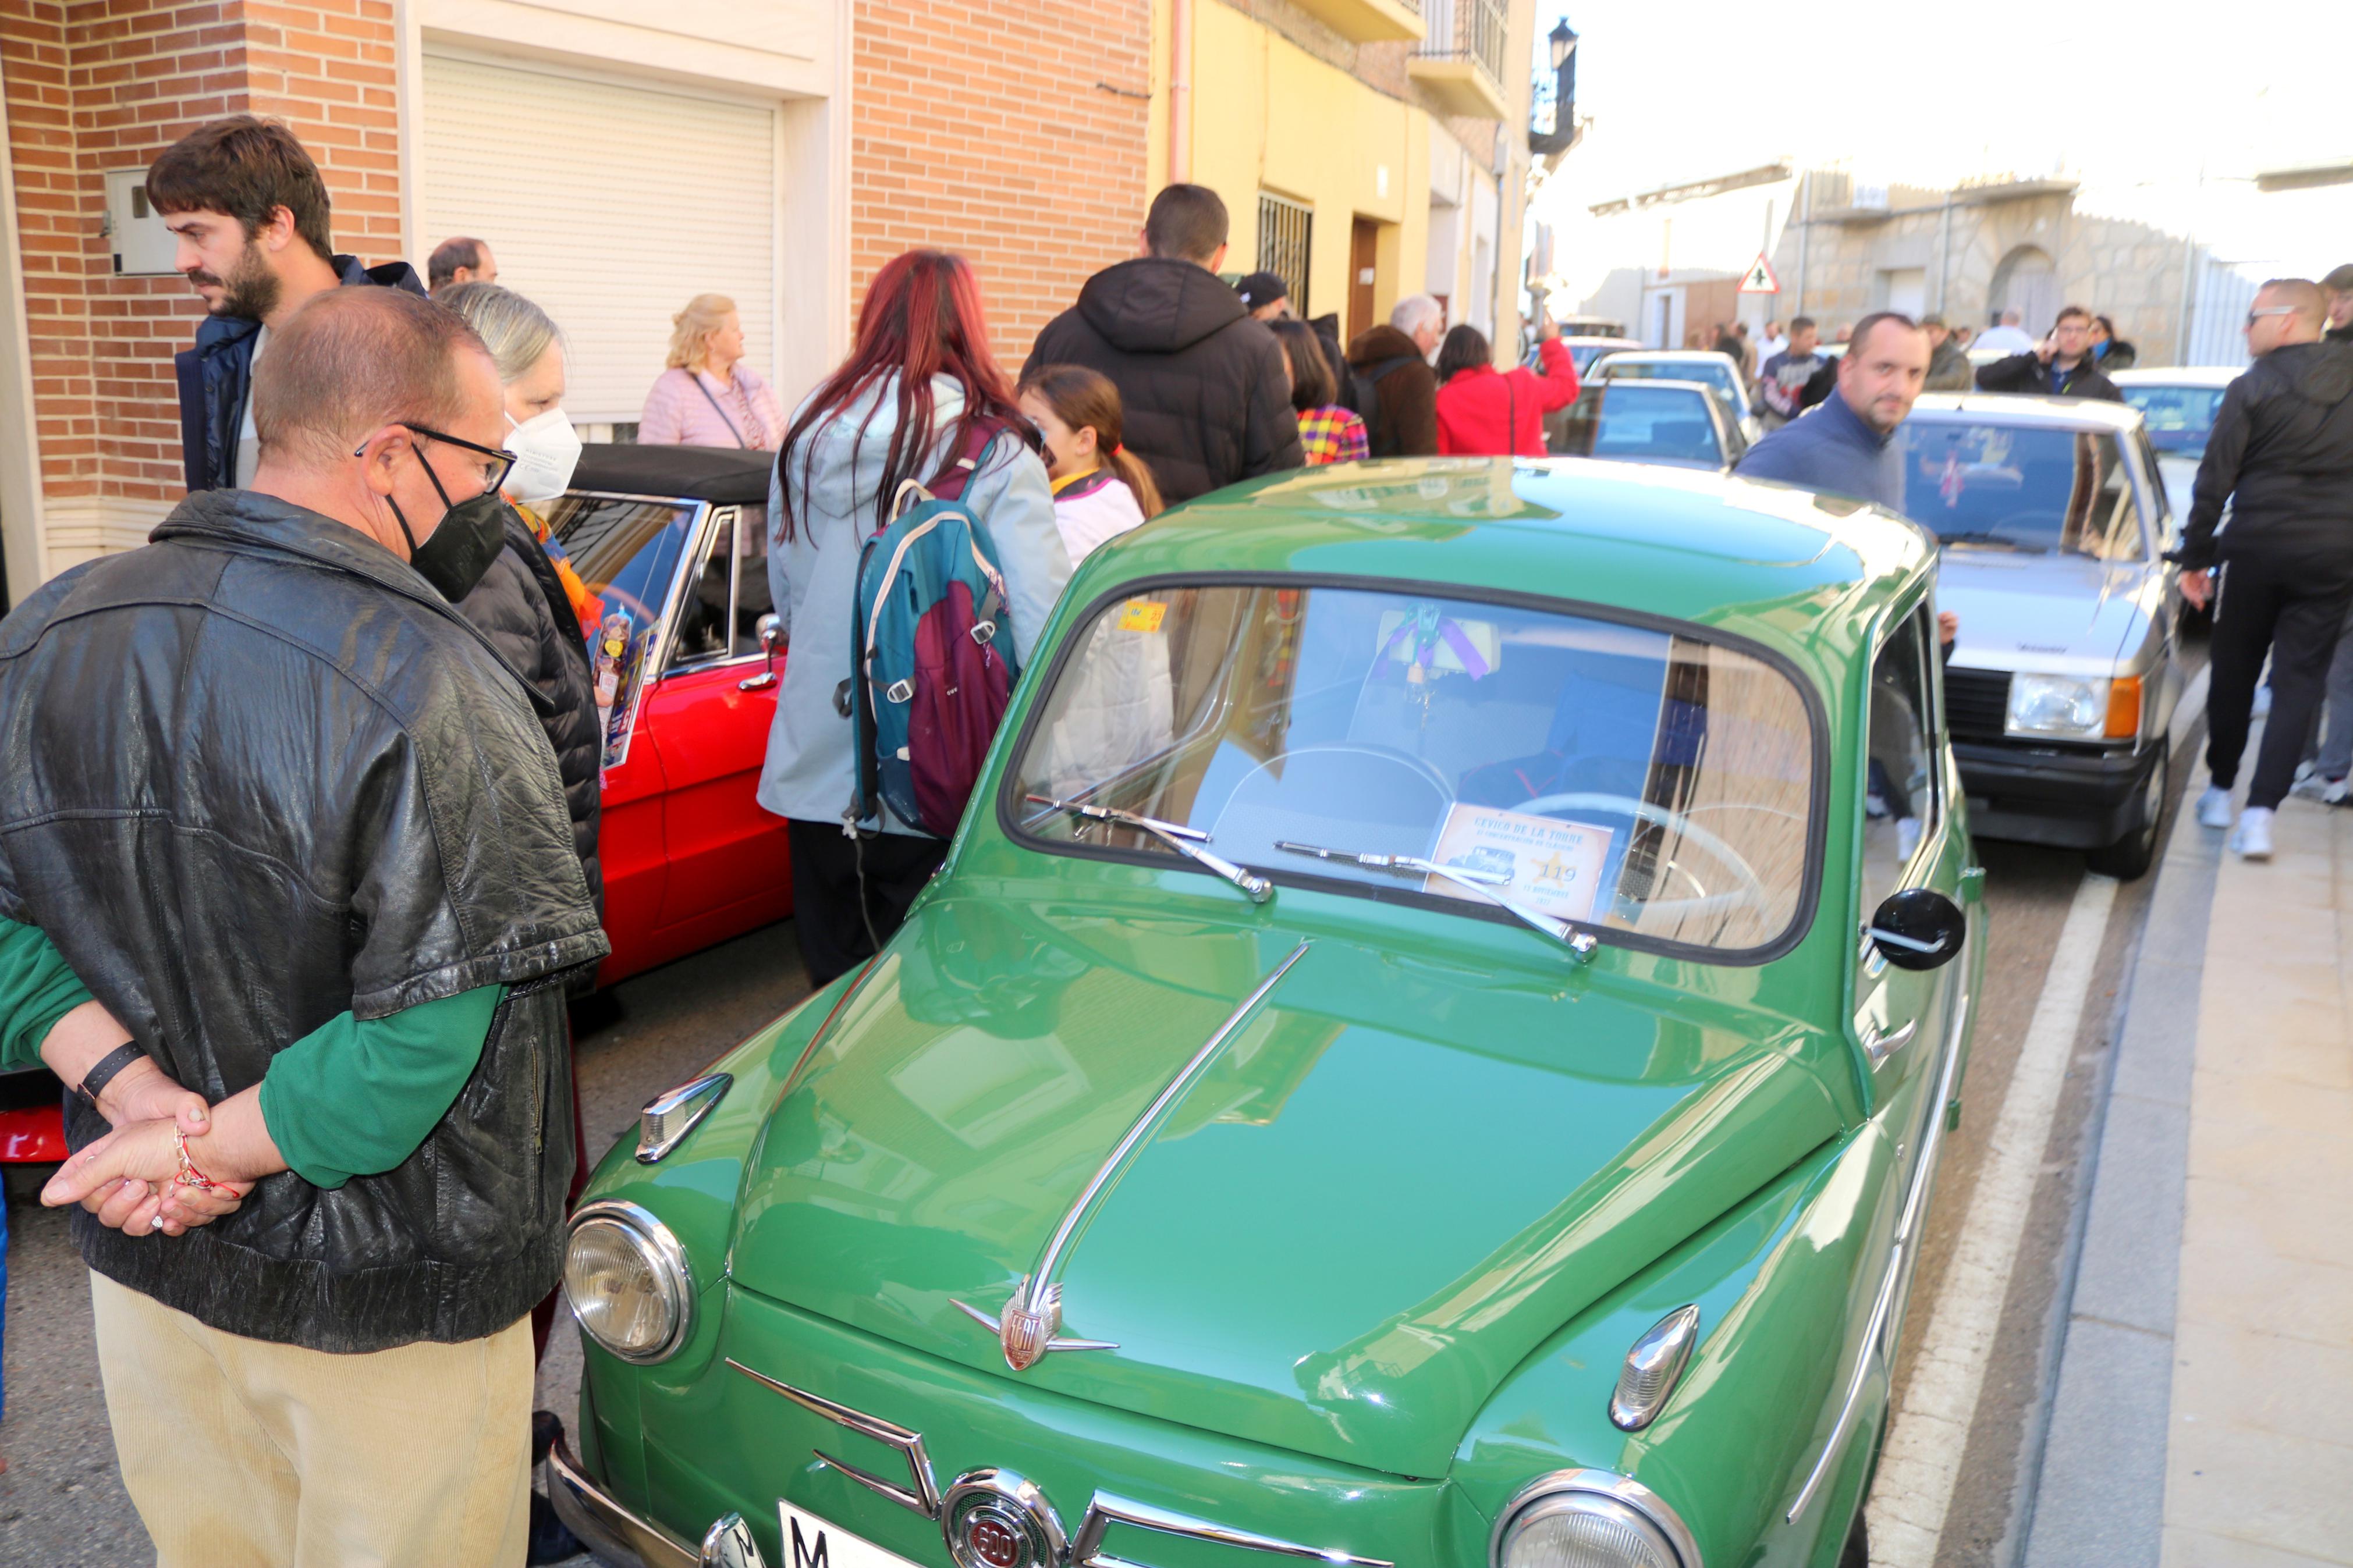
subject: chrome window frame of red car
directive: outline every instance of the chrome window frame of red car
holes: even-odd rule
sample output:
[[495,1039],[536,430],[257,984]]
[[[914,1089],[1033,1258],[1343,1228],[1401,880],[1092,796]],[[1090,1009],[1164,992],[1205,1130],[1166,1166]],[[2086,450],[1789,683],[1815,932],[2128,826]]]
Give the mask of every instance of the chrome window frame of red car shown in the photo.
[[[694,519],[664,598],[654,644],[647,651],[647,665],[656,673],[641,688],[648,691],[672,672],[667,663],[691,562],[698,562],[708,546],[713,518],[723,510],[742,510],[738,503],[719,503],[690,497],[570,489],[563,498],[603,501],[617,501],[694,509]],[[701,660],[680,669],[712,668],[718,660]],[[551,534],[561,542],[560,530],[554,529],[551,519]]]

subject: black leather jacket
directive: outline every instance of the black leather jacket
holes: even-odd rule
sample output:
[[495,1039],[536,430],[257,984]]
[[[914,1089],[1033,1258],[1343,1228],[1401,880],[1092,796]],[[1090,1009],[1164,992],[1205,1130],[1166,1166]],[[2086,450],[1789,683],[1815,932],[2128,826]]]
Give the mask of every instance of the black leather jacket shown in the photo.
[[[0,916],[39,925],[91,990],[174,1079],[216,1100],[259,1082],[276,1051],[347,1009],[364,1020],[496,982],[508,985],[474,1074],[418,1151],[395,1170],[322,1190],[287,1172],[263,1180],[237,1213],[180,1238],[128,1238],[74,1211],[74,1236],[93,1269],[227,1332],[340,1353],[480,1338],[512,1324],[555,1284],[574,1145],[562,980],[607,951],[573,849],[554,763],[527,687],[468,623],[405,563],[352,528],[268,497],[232,489],[192,495],[155,531],[149,548],[86,563],[45,585],[0,625]],[[68,1142],[79,1149],[105,1129],[94,1113],[69,1106]]]
[[[2260,357],[2227,386],[2193,484],[2191,509],[2181,544],[2171,556],[2190,571],[2246,555],[2309,563],[2322,577],[2338,576],[2353,566],[2353,345],[2322,342],[2284,346]],[[2217,532],[2227,502],[2230,525]]]

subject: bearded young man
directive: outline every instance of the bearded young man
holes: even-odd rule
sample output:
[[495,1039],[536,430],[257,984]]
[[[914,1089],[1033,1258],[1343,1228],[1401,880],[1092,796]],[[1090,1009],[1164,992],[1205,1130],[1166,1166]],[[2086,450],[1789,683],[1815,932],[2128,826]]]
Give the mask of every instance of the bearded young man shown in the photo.
[[251,399],[254,365],[272,334],[308,299],[338,286],[377,285],[426,293],[415,270],[403,261],[366,268],[354,257],[332,253],[327,192],[318,169],[290,129],[248,114],[207,122],[164,151],[149,168],[146,196],[178,241],[174,263],[205,300],[209,315],[198,329],[195,347],[175,356],[186,487],[192,491],[249,486],[259,456]]

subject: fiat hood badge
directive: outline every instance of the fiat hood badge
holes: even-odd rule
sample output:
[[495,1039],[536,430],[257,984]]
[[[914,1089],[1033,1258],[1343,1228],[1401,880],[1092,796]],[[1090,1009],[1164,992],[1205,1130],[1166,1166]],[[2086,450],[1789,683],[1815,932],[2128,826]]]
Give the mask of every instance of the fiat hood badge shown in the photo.
[[1115,1342],[1060,1338],[1061,1288],[1056,1283],[1033,1292],[1030,1278],[1025,1276],[997,1317],[958,1299],[952,1301],[957,1309],[997,1334],[1007,1364],[1017,1373],[1027,1370],[1047,1354],[1056,1352],[1119,1349]]

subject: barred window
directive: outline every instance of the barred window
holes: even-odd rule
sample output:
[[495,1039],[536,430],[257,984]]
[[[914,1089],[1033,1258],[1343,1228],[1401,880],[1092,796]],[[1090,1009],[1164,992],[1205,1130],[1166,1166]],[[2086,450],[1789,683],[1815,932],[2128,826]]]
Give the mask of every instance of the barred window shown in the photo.
[[1272,193],[1261,192],[1259,200],[1257,269],[1275,272],[1285,280],[1293,314],[1303,319],[1310,315],[1308,289],[1313,206]]

